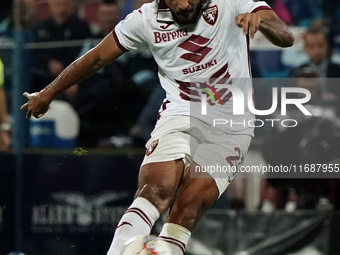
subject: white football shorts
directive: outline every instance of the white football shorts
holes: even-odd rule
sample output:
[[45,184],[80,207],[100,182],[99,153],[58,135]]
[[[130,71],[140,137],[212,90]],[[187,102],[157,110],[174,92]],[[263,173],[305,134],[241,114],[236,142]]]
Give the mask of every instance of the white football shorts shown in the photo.
[[159,119],[153,131],[149,140],[146,144],[146,153],[143,161],[142,166],[150,163],[172,161],[178,159],[182,159],[187,171],[192,161],[196,162],[198,166],[190,169],[191,174],[195,172],[209,173],[215,181],[219,191],[219,196],[223,193],[231,182],[235,177],[242,162],[248,150],[251,140],[251,135],[237,135],[225,133],[195,118],[187,116],[169,116]]

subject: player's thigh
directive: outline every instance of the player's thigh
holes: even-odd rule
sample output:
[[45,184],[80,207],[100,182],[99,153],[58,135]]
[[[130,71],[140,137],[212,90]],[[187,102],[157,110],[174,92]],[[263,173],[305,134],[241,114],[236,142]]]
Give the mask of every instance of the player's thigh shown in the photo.
[[[183,182],[183,184],[175,199],[173,204],[170,210],[167,220],[168,223],[173,223],[178,224],[185,227],[190,230],[194,228],[198,221],[206,211],[215,202],[219,195],[219,190],[214,179],[210,175],[206,173],[202,173],[198,175],[194,176],[187,173]],[[195,168],[197,165],[197,163],[193,162],[190,168]]]
[[184,169],[190,165],[190,136],[188,132],[190,125],[189,118],[184,116],[172,116],[170,117],[165,117],[160,119],[154,129],[149,140],[146,145],[146,153],[140,170],[139,179],[139,187],[136,196],[145,197],[155,205],[161,212],[167,208],[173,198],[176,191],[183,177]]
[[142,166],[150,163],[167,162],[179,159],[182,159],[186,167],[188,167],[190,163],[190,156],[191,150],[190,145],[191,141],[189,132],[190,128],[190,121],[189,117],[185,116],[167,116],[169,117],[164,117],[157,121],[155,128],[151,134],[151,136],[145,147],[146,151]]
[[138,190],[136,194],[137,197],[153,198],[158,197],[161,199],[166,199],[170,196],[173,196],[182,179],[183,179],[184,165],[182,159],[175,160],[164,162],[150,163],[142,166],[139,173],[138,180]]

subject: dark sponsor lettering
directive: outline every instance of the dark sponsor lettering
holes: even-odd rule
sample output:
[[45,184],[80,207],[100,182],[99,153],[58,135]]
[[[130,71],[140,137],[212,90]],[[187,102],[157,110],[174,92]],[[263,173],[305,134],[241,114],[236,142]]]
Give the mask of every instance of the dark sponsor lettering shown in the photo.
[[208,68],[215,65],[216,63],[217,65],[217,62],[215,58],[214,60],[213,60],[201,65],[199,65],[192,67],[184,69],[182,71],[184,75],[191,73],[198,72]]
[[154,32],[155,39],[155,43],[160,43],[161,41],[160,33],[158,32]]
[[172,38],[174,41],[177,37],[178,33],[174,32],[170,33],[172,34]]
[[154,32],[154,35],[155,43],[167,42],[170,41],[186,36],[188,36],[187,30],[185,29],[183,30],[179,30],[171,32]]

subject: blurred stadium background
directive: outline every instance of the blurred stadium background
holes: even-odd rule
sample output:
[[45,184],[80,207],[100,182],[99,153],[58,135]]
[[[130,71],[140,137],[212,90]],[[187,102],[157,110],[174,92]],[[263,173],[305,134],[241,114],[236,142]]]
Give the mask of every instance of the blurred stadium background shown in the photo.
[[[28,121],[18,107],[25,101],[21,93],[38,89],[58,74],[58,68],[67,64],[97,43],[105,31],[113,29],[114,24],[144,2],[139,0],[95,1],[76,0],[67,15],[68,6],[61,7],[59,18],[78,17],[81,22],[68,26],[53,27],[54,31],[48,31],[48,19],[52,18],[48,1],[38,0],[0,0],[0,55],[4,68],[4,88],[7,98],[12,144],[9,150],[0,152],[0,254],[57,255],[76,255],[105,254],[109,246],[118,220],[132,200],[137,184],[138,169],[144,154],[143,146],[156,119],[157,110],[164,96],[157,86],[157,78],[154,64],[148,55],[129,53],[87,82],[60,96],[51,109],[51,113],[42,121]],[[186,255],[340,255],[340,188],[339,179],[274,179],[260,173],[239,176],[201,221],[194,232]],[[311,25],[321,26],[326,33],[329,46],[327,59],[334,64],[340,64],[340,2],[336,0],[273,0],[267,1],[282,19],[289,24],[296,38],[293,48],[283,50],[269,44],[259,32],[249,46],[253,77],[266,79],[289,78],[292,71],[308,61],[308,56],[304,50],[304,35]],[[290,133],[269,128],[258,128],[244,163],[249,166],[259,166],[284,160],[285,164],[340,164],[340,139],[337,103],[330,117],[325,118],[330,108],[321,108],[321,112]],[[268,109],[271,104],[271,86],[263,82],[254,87],[258,109]],[[78,156],[73,153],[77,145],[87,150],[86,155]],[[155,234],[159,230],[162,218],[155,224]],[[55,0],[60,7],[70,0]],[[334,83],[340,85],[335,78]]]

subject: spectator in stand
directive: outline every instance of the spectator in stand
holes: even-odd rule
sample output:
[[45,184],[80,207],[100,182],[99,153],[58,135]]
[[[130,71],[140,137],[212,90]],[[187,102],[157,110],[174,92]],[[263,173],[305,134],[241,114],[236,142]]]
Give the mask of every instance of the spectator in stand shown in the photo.
[[[90,30],[88,25],[85,21],[81,20],[75,15],[76,11],[76,6],[74,2],[76,0],[49,0],[49,2],[51,17],[38,23],[33,32],[35,42],[45,42],[64,41],[85,39],[90,36]],[[69,47],[66,43],[62,48],[60,44],[53,48],[40,48],[34,52],[34,61],[32,89],[39,91],[47,84],[57,77],[63,69],[78,57],[81,47]]]
[[[149,135],[156,123],[158,110],[162,104],[165,94],[159,83],[158,76],[158,68],[152,56],[147,52],[127,52],[117,60],[105,67],[94,75],[80,84],[78,92],[72,103],[77,111],[81,118],[81,128],[79,138],[79,146],[97,146],[100,140],[100,146],[126,146],[132,143],[136,146],[144,146],[145,142],[149,139]],[[92,37],[95,39],[104,38],[107,34],[111,32],[120,17],[120,11],[117,4],[114,0],[103,0],[100,4],[98,10],[98,18],[99,32]],[[151,2],[149,0],[136,0],[134,5],[135,9],[139,8],[145,3]],[[84,53],[94,46],[92,42],[87,42],[84,46],[81,52]],[[104,113],[110,116],[113,121],[109,123],[102,116]],[[116,125],[114,120],[119,118],[121,120],[120,125]],[[134,104],[128,103],[126,98],[133,99]],[[119,145],[109,141],[118,141]]]
[[[137,118],[136,106],[132,104],[130,100],[137,101],[138,90],[130,78],[131,76],[122,62],[114,61],[100,70],[90,77],[79,84],[76,95],[71,99],[71,103],[78,113],[81,121],[78,142],[78,146],[96,147],[100,141],[108,137],[124,134],[133,124]],[[98,17],[97,28],[98,32],[92,35],[91,39],[101,39],[109,34],[111,35],[113,29],[120,19],[121,13],[118,4],[115,0],[104,0],[99,3],[97,18]],[[84,44],[80,54],[81,55],[95,46],[94,41],[90,40]],[[118,118],[121,124],[117,125],[116,121]],[[108,122],[106,115],[113,121]]]
[[[273,166],[282,165],[286,166],[288,165],[321,164],[329,162],[335,154],[334,161],[339,153],[336,153],[337,148],[330,147],[326,150],[330,158],[326,160],[320,155],[319,141],[321,137],[324,143],[329,140],[336,139],[335,134],[339,132],[340,128],[339,120],[336,115],[334,109],[326,105],[322,99],[320,93],[320,89],[322,85],[319,78],[319,73],[317,69],[307,66],[295,71],[292,75],[296,87],[303,88],[309,90],[311,94],[311,98],[306,105],[313,116],[306,116],[298,109],[295,106],[287,107],[287,115],[273,114],[272,119],[288,118],[296,120],[299,124],[294,128],[280,128],[269,134],[263,146],[262,150],[263,156],[267,163]],[[293,179],[283,179],[269,178],[267,181],[266,194],[276,194],[273,196],[263,198],[269,200],[279,209],[286,208],[289,212],[292,202],[298,209],[315,209],[321,201],[318,199],[327,199],[333,203],[337,209],[340,203],[335,199],[331,186],[332,185],[338,189],[339,182],[337,180],[325,179],[305,179],[301,178]],[[296,98],[304,97],[304,94],[297,93]]]
[[38,21],[37,14],[37,10],[38,0],[23,0],[21,3],[21,18],[24,29],[33,29],[36,25]]
[[328,39],[328,29],[321,22],[317,21],[311,24],[311,26],[306,33],[304,37],[305,46],[304,50],[308,55],[310,61],[293,70],[291,74],[294,76],[301,70],[306,67],[310,67],[316,70],[318,77],[321,78],[320,89],[320,95],[322,100],[327,104],[332,105],[339,108],[337,102],[340,97],[340,86],[332,80],[326,80],[325,78],[340,78],[340,66],[332,62],[330,57],[330,53]]
[[120,20],[121,16],[121,12],[117,2],[116,0],[101,0],[103,1],[99,4],[97,17],[98,21],[99,31],[95,36],[95,37],[100,38],[104,38],[107,34],[111,33],[112,30],[115,26]]
[[[128,54],[125,54],[119,59],[126,62],[126,66],[132,76],[133,81],[138,87],[140,91],[140,97],[137,106],[141,111],[137,114],[139,115],[137,121],[130,131],[130,135],[134,138],[134,142],[135,146],[144,146],[145,142],[149,139],[150,134],[156,124],[158,112],[162,104],[165,97],[165,93],[159,83],[158,76],[158,67],[152,56],[146,52],[140,53],[129,52]],[[139,9],[143,4],[152,2],[152,0],[135,0],[134,4],[134,8]]]
[[4,68],[1,59],[0,60],[0,151],[5,151],[9,150],[11,142],[10,136],[11,126],[11,125],[8,118],[7,109],[6,96],[3,88],[4,80]]
[[[23,29],[30,30],[34,28],[37,23],[38,19],[37,14],[37,8],[38,0],[21,0],[20,3],[20,24]],[[10,0],[2,0],[1,4],[0,13],[0,33],[6,35],[10,36],[12,31],[14,27],[12,6],[14,1]]]
[[[102,39],[106,36],[111,33],[116,24],[120,21],[121,11],[116,0],[102,0],[99,4],[97,11],[97,22],[94,26],[92,30],[92,34],[89,39]],[[86,41],[81,50],[79,55],[81,56],[87,52],[90,49],[96,45],[96,41]]]
[[319,77],[326,78],[336,78],[340,77],[340,66],[331,62],[329,55],[330,52],[328,38],[328,28],[323,25],[320,21],[318,21],[313,23],[306,33],[304,37],[305,46],[304,51],[308,54],[309,58],[309,62],[301,66],[301,68],[308,66],[314,68],[318,71]]

